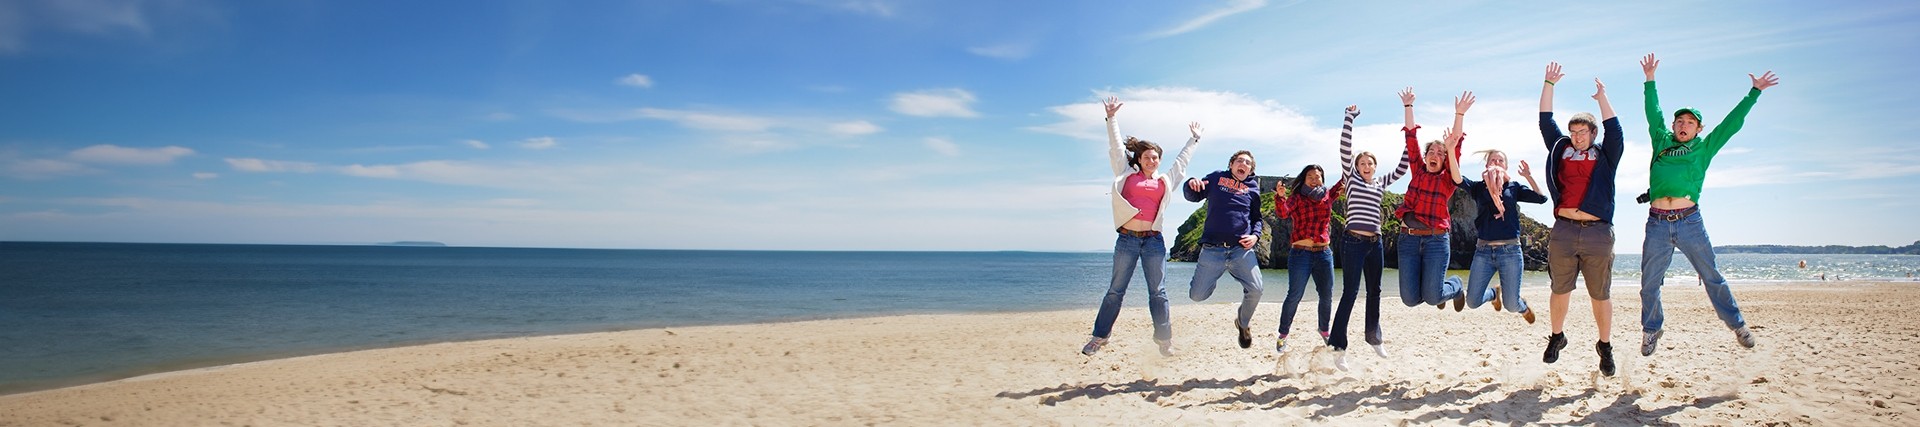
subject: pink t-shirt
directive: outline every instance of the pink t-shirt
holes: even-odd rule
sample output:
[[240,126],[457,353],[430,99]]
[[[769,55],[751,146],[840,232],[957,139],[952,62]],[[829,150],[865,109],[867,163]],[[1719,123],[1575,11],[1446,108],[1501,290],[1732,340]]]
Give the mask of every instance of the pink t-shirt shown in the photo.
[[1122,186],[1121,195],[1132,206],[1140,210],[1133,218],[1144,221],[1151,222],[1155,220],[1165,191],[1160,180],[1150,178],[1141,173],[1134,173],[1127,176]]

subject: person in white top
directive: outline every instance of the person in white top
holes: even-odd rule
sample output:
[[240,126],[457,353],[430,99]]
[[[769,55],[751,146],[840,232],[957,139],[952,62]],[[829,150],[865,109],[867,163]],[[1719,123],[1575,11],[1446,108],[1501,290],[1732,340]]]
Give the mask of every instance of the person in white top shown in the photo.
[[1112,277],[1095,320],[1092,337],[1082,349],[1082,354],[1093,355],[1106,344],[1136,265],[1143,266],[1149,290],[1149,309],[1154,325],[1154,338],[1162,355],[1173,355],[1172,336],[1168,300],[1163,282],[1167,254],[1163,233],[1163,218],[1176,184],[1183,182],[1192,151],[1198,145],[1202,129],[1198,123],[1189,123],[1191,137],[1174,160],[1168,173],[1159,173],[1163,153],[1158,144],[1128,136],[1123,145],[1115,115],[1123,104],[1110,96],[1104,103],[1109,146],[1109,158],[1114,177],[1110,188],[1113,210],[1113,219],[1117,234]]

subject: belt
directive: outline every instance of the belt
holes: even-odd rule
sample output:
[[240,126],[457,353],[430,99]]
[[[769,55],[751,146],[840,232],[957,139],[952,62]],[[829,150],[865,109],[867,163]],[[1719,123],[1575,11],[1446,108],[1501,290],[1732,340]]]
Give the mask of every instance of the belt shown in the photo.
[[1329,246],[1325,245],[1311,246],[1296,244],[1292,244],[1291,248],[1314,252],[1323,251]]
[[1138,231],[1121,228],[1117,228],[1116,230],[1119,234],[1142,238],[1145,238],[1157,236],[1162,234],[1158,231],[1149,230],[1145,231]]
[[1569,218],[1562,216],[1555,216],[1558,221],[1568,222],[1583,227],[1587,227],[1601,224],[1605,222],[1598,220],[1578,220]]
[[1407,234],[1417,236],[1433,236],[1446,234],[1449,230],[1443,229],[1435,229],[1431,228],[1427,229],[1414,229],[1410,228],[1403,231]]
[[1476,245],[1494,247],[1512,245],[1516,245],[1520,243],[1519,239],[1509,239],[1505,240],[1478,240]]
[[1377,235],[1363,235],[1352,231],[1348,231],[1347,234],[1353,240],[1363,242],[1378,242],[1380,237]]
[[1654,208],[1649,209],[1651,218],[1660,219],[1672,222],[1678,221],[1694,214],[1698,212],[1698,205],[1679,210],[1666,210]]
[[1200,244],[1203,247],[1212,247],[1227,248],[1231,249],[1238,248],[1245,249],[1237,242],[1226,243],[1222,242],[1208,242]]

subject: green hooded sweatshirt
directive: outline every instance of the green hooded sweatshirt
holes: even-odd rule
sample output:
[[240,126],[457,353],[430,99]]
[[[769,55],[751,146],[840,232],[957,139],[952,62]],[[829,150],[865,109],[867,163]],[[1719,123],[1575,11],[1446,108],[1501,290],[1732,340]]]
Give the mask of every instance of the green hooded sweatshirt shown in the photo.
[[[1706,172],[1713,158],[1733,135],[1740,130],[1749,111],[1761,93],[1761,89],[1753,88],[1711,133],[1697,134],[1693,139],[1682,144],[1667,127],[1667,119],[1661,110],[1654,81],[1648,81],[1644,83],[1645,107],[1654,154],[1651,161],[1649,194],[1652,199],[1667,197],[1683,197],[1698,203]],[[1697,116],[1704,130],[1706,119],[1697,109],[1684,108],[1676,112],[1687,112]]]

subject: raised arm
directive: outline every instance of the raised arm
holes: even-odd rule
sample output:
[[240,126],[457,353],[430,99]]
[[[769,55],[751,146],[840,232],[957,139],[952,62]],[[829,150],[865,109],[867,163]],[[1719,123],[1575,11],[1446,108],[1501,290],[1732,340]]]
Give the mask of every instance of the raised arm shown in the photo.
[[1561,71],[1561,66],[1556,62],[1550,62],[1546,69],[1540,100],[1540,112],[1552,112],[1552,106],[1555,85],[1565,76]]
[[1413,107],[1413,103],[1415,99],[1415,95],[1411,87],[1406,87],[1403,91],[1399,92],[1399,96],[1403,104],[1405,123],[1405,129],[1413,129],[1417,127],[1415,123]]
[[1658,61],[1653,53],[1649,53],[1640,62],[1646,77],[1644,85],[1645,114],[1647,119],[1652,148],[1656,154],[1674,143],[1671,132],[1666,124],[1667,120],[1660,107],[1654,78],[1658,65]]
[[1379,185],[1383,188],[1390,185],[1407,174],[1410,170],[1410,166],[1414,161],[1411,153],[1418,152],[1409,150],[1410,151],[1404,151],[1399,163],[1393,172],[1381,178]]
[[1185,171],[1189,165],[1192,154],[1199,144],[1201,139],[1201,135],[1203,130],[1197,122],[1190,122],[1189,126],[1192,136],[1175,158],[1172,167],[1168,173],[1171,178],[1169,182],[1180,183],[1184,182],[1187,177]]
[[1595,78],[1594,81],[1596,89],[1596,93],[1591,97],[1598,102],[1602,117],[1601,118],[1602,121],[1615,118],[1616,115],[1607,97],[1604,84],[1599,78]]
[[1447,168],[1450,172],[1451,179],[1454,184],[1459,185],[1463,183],[1464,179],[1459,167],[1460,157],[1459,153],[1454,148],[1458,141],[1458,134],[1455,129],[1451,128],[1444,131],[1443,146],[1443,152],[1446,153]]
[[1719,124],[1714,127],[1711,134],[1707,135],[1707,149],[1716,151],[1735,133],[1743,127],[1745,118],[1763,90],[1778,84],[1778,77],[1768,70],[1763,76],[1749,75],[1753,82],[1753,86],[1748,93],[1734,109],[1730,111],[1728,117]]
[[[1529,188],[1535,190],[1537,195],[1537,189],[1541,188],[1532,176],[1529,164],[1524,160],[1520,160],[1519,165],[1518,172],[1528,183]],[[1533,202],[1536,203],[1544,203],[1542,202]]]
[[1123,104],[1111,96],[1103,102],[1105,110],[1105,121],[1109,145],[1110,165],[1114,176],[1120,176],[1130,172],[1130,167],[1125,157],[1125,148],[1121,142],[1120,135],[1115,117],[1117,112]]
[[1341,164],[1345,175],[1352,175],[1354,166],[1353,164],[1354,158],[1352,147],[1353,124],[1354,120],[1360,112],[1356,105],[1350,105],[1345,111],[1343,123],[1340,138],[1340,148]]

